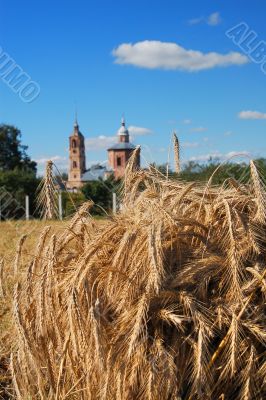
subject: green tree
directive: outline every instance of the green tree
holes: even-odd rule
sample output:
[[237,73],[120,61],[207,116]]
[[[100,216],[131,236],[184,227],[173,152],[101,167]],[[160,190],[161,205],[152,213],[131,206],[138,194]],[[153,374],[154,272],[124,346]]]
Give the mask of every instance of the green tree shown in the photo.
[[98,215],[103,215],[104,211],[109,211],[112,207],[112,194],[115,190],[116,193],[120,191],[121,183],[111,177],[104,181],[102,180],[94,181],[90,182],[84,185],[81,192],[85,195],[86,199],[93,201],[95,205],[92,210],[92,213]]
[[245,163],[230,163],[222,164],[217,160],[211,160],[204,164],[190,162],[184,166],[179,176],[180,179],[187,181],[194,181],[207,182],[212,176],[212,183],[216,185],[220,185],[224,183],[228,179],[232,178],[243,183],[246,183],[249,176],[249,166]]
[[266,179],[266,159],[264,158],[260,158],[256,160],[255,161],[256,167],[257,167],[260,174],[264,179],[265,181]]
[[155,169],[161,173],[161,174],[166,175],[167,175],[167,171],[168,169],[168,174],[172,172],[170,168],[169,170],[167,167],[167,163],[163,164],[160,165],[155,163],[151,163],[150,166],[150,167]]
[[6,125],[2,124],[0,127],[0,171],[7,171],[18,170],[31,171],[36,173],[37,168],[37,164],[33,161],[32,161],[25,151],[29,148],[21,143],[21,134],[20,130],[15,127],[10,125]]
[[30,212],[31,216],[35,217],[39,216],[36,213],[36,191],[40,181],[36,176],[34,172],[18,170],[11,171],[0,171],[0,198],[2,211],[3,213],[2,218],[19,218],[23,216],[25,212],[25,196],[28,195],[30,199]]
[[84,194],[80,192],[76,193],[70,193],[66,191],[65,191],[63,192],[62,193],[62,203],[64,215],[64,217],[68,217],[73,216],[73,215],[76,211],[86,200]]
[[24,215],[25,211],[25,195],[29,195],[30,199],[30,212],[32,216],[36,216],[36,196],[35,194],[40,180],[36,178],[36,163],[30,159],[26,151],[29,148],[21,143],[21,132],[14,126],[1,124],[0,127],[0,179],[1,201],[1,206],[2,218],[6,216],[6,218],[18,218]]
[[[179,175],[169,170],[169,178],[176,179],[180,179],[186,181],[207,182],[212,176],[212,183],[216,185],[220,185],[231,178],[233,178],[238,181],[244,184],[247,183],[250,177],[250,170],[248,162],[243,162],[239,163],[233,162],[228,162],[224,164],[218,159],[211,159],[205,163],[201,163],[193,161],[190,161],[184,165]],[[261,158],[254,161],[257,167],[261,177],[266,181],[266,158]],[[165,165],[160,165],[152,164],[154,167],[165,175],[166,173],[166,169]]]

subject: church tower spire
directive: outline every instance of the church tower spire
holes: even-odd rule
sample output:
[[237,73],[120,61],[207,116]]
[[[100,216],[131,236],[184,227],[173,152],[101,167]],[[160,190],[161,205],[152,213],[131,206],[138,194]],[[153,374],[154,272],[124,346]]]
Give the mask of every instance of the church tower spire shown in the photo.
[[72,133],[69,138],[69,170],[68,183],[67,185],[69,189],[79,189],[82,185],[82,175],[85,173],[86,169],[85,143],[84,135],[80,132],[77,118],[77,114],[75,117],[74,128]]
[[121,126],[117,133],[118,134],[119,142],[120,143],[129,143],[129,132],[127,128],[126,129],[126,124],[124,116],[123,116],[121,120]]
[[75,116],[74,129],[75,127],[79,128],[78,121],[77,112],[77,108],[75,111]]

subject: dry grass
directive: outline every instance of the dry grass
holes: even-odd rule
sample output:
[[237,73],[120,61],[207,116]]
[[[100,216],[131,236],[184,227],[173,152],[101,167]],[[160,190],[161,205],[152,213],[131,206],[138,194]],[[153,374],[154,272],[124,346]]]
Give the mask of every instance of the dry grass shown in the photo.
[[[219,188],[171,181],[155,171],[133,171],[137,150],[129,163],[125,181],[124,207],[122,211],[102,224],[96,224],[89,214],[90,202],[84,205],[60,234],[54,235],[46,228],[39,237],[35,253],[29,260],[27,272],[17,285],[14,295],[14,320],[16,332],[10,359],[10,369],[13,379],[13,391],[17,399],[152,400],[262,400],[266,397],[265,320],[266,271],[265,267],[266,245],[265,235],[266,221],[265,191],[252,162],[250,184],[243,187],[232,181]],[[17,256],[17,269],[23,263]],[[23,248],[16,253],[25,254]]]

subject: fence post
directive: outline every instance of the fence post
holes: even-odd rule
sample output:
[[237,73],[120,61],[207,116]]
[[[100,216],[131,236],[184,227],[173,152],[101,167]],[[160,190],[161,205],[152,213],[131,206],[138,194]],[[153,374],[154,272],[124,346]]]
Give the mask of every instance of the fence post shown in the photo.
[[30,214],[29,209],[29,197],[30,196],[26,195],[25,200],[25,205],[26,219],[28,222]]
[[113,208],[113,213],[115,214],[117,211],[117,196],[115,192],[113,192],[112,200]]
[[61,220],[63,219],[62,204],[62,194],[63,193],[59,192],[58,203],[59,201],[58,205],[59,215],[59,219]]

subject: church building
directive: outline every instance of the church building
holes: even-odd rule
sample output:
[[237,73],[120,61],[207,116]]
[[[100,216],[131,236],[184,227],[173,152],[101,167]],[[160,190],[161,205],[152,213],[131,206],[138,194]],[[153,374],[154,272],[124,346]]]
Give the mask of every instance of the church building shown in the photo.
[[[126,165],[129,159],[133,152],[137,147],[130,142],[129,132],[126,126],[124,117],[123,119],[122,117],[121,126],[117,133],[118,139],[118,143],[114,145],[108,149],[108,157],[109,165],[114,174],[116,179],[121,178],[124,176]],[[137,163],[139,168],[140,164],[140,158]]]
[[[121,125],[117,133],[118,142],[112,146],[107,150],[108,154],[108,165],[103,165],[99,164],[91,166],[88,170],[86,167],[85,139],[79,128],[77,121],[75,123],[73,132],[69,138],[69,170],[67,186],[68,190],[76,190],[81,188],[85,183],[101,179],[105,180],[109,176],[113,174],[116,179],[122,178],[124,175],[126,166],[129,159],[136,147],[130,141],[129,132],[126,126],[125,119],[122,117]],[[137,168],[140,168],[140,156],[137,162]]]

